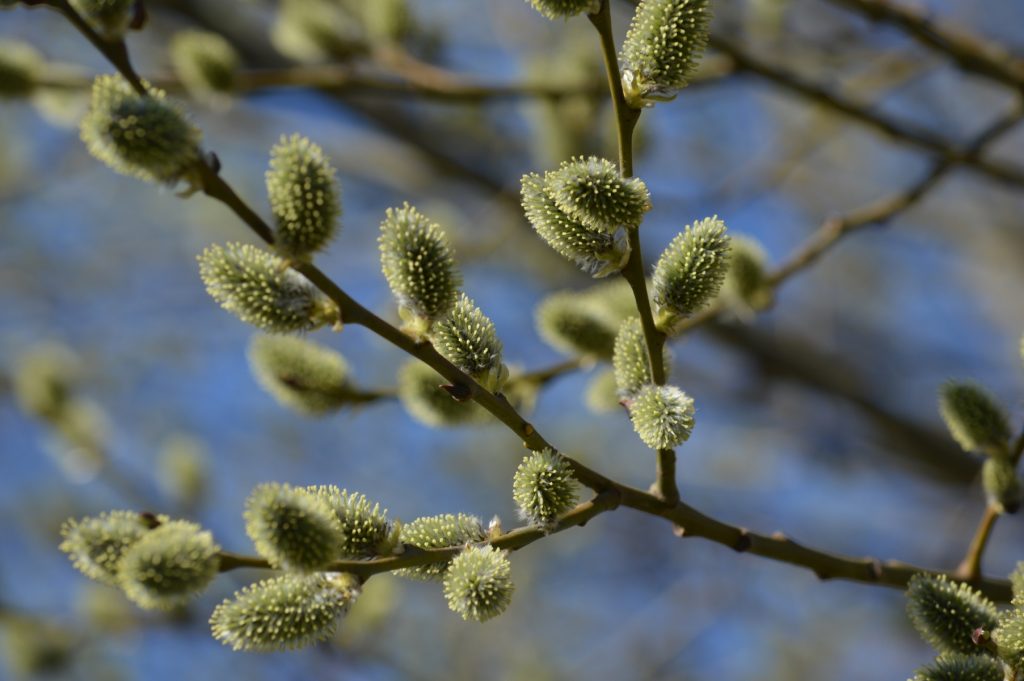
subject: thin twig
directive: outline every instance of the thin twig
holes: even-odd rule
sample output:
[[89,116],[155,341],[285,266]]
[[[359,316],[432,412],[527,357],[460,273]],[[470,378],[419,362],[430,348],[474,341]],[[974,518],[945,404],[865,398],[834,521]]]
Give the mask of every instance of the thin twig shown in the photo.
[[1024,92],[1024,57],[1014,55],[1005,47],[989,37],[976,36],[960,28],[946,27],[932,19],[924,9],[901,5],[887,0],[827,0],[833,3],[856,11],[872,20],[896,26],[919,42],[952,59],[961,69],[974,73]]

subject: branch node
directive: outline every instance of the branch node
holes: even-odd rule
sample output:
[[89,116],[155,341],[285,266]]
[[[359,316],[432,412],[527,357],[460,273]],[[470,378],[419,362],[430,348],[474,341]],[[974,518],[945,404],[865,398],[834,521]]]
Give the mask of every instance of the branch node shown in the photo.
[[746,552],[752,547],[752,541],[749,532],[746,528],[738,528],[738,536],[732,547],[737,552]]
[[466,384],[460,383],[455,384],[446,384],[439,386],[443,389],[457,402],[464,402],[471,397],[471,390]]

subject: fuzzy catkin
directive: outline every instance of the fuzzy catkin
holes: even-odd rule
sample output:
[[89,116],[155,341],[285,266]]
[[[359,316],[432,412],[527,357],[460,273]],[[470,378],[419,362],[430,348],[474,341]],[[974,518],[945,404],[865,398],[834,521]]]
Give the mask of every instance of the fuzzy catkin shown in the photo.
[[69,5],[89,24],[91,28],[109,40],[117,40],[123,37],[131,22],[134,9],[134,0],[68,0]]
[[[127,549],[141,538],[150,528],[150,524],[140,513],[124,510],[115,510],[76,520],[72,519],[65,522],[61,529],[62,542],[60,548],[69,558],[77,569],[89,578],[108,584],[116,585],[119,562]],[[157,522],[168,522],[168,518],[160,516]]]
[[673,99],[678,91],[686,86],[690,75],[695,69],[706,44],[711,14],[708,0],[642,0],[637,8],[626,37],[621,56],[623,67],[622,77],[624,93],[629,104],[635,108],[650,106],[655,102]]
[[230,42],[219,34],[207,31],[195,30],[182,30],[172,36],[169,46],[169,57],[173,71],[192,96],[208,99],[211,94],[222,94],[231,92],[235,88],[240,61],[240,57]]
[[252,540],[258,553],[274,566],[297,572],[311,572],[324,568],[340,556],[340,548],[344,540],[344,533],[334,509],[321,497],[302,488],[297,488],[286,484],[268,483],[256,487],[247,499],[245,508],[246,532]]
[[561,164],[557,170],[545,174],[545,183],[548,193],[554,200],[557,207],[571,219],[597,231],[612,233],[621,226],[634,227],[639,225],[644,215],[651,207],[650,196],[646,186],[640,178],[623,178],[615,164],[607,159],[592,156],[574,158]]
[[149,609],[170,609],[183,605],[204,589],[218,574],[220,549],[209,531],[205,531],[197,524],[181,520],[172,520],[147,532],[127,549],[118,566],[118,582],[127,597],[141,607]]
[[482,421],[487,418],[487,411],[471,400],[457,401],[441,387],[448,382],[430,366],[417,359],[411,359],[399,369],[397,377],[399,399],[406,410],[414,419],[425,425],[433,427],[449,427]]
[[471,376],[489,390],[499,390],[508,376],[508,370],[502,362],[502,344],[498,337],[493,323],[465,294],[461,294],[447,316],[435,323],[431,331],[430,338],[438,352],[458,368]]
[[[487,535],[478,517],[460,513],[421,517],[402,526],[400,537],[403,543],[425,549],[453,547],[484,541]],[[395,574],[409,578],[421,580],[436,580],[441,578],[449,567],[447,561],[432,564],[396,570]]]
[[484,622],[501,614],[510,604],[514,588],[511,578],[511,567],[505,552],[490,546],[469,547],[453,558],[443,578],[444,593],[450,609],[458,614],[465,620]]
[[544,179],[535,172],[523,176],[521,183],[522,206],[527,219],[541,238],[558,253],[571,261],[584,271],[598,278],[620,271],[628,259],[630,251],[624,230],[609,233],[591,228],[570,217],[559,208]]
[[249,244],[230,243],[225,246],[211,245],[198,257],[201,276],[211,297],[226,310],[232,313],[242,321],[269,332],[285,333],[311,330],[338,319],[337,308],[298,273],[286,267],[284,261],[274,255]]
[[359,594],[359,582],[355,577],[343,573],[332,575],[321,574],[303,575],[287,574],[250,585],[235,593],[233,599],[227,599],[217,606],[210,619],[211,630],[215,639],[237,651],[269,652],[302,648],[327,639],[333,634],[338,621],[348,610]]
[[994,658],[984,654],[971,654],[955,653],[942,655],[931,664],[916,670],[914,677],[910,681],[1004,681],[1004,670],[999,661]]
[[1022,498],[1021,486],[1015,464],[1006,456],[999,455],[987,458],[984,462],[982,468],[982,482],[989,505],[1000,513],[1014,513],[1019,509]]
[[[620,397],[630,397],[639,391],[644,385],[653,383],[653,377],[648,350],[645,340],[641,321],[639,317],[631,317],[622,322],[616,337],[613,355],[613,368]],[[669,349],[663,345],[663,363],[667,370],[670,365]]]
[[966,451],[974,451],[997,455],[1005,453],[1006,444],[1010,436],[1010,426],[1005,412],[992,395],[981,387],[972,383],[951,381],[941,387],[939,393],[939,411],[953,439]]
[[513,481],[513,498],[522,517],[538,527],[551,528],[558,516],[574,507],[579,499],[578,487],[570,465],[563,457],[549,449],[526,455],[517,469]]
[[600,6],[600,0],[528,0],[534,9],[535,9],[545,17],[552,20],[574,16],[585,12],[592,13],[596,12]]
[[340,187],[336,178],[336,172],[321,148],[304,136],[295,134],[282,138],[271,150],[270,166],[265,176],[268,197],[276,223],[276,247],[286,257],[305,258],[325,247],[335,236],[342,211]]
[[718,293],[729,267],[730,240],[726,233],[725,224],[715,216],[698,221],[687,227],[684,232],[677,235],[663,253],[655,266],[653,277],[653,297],[658,313],[658,326],[668,331],[677,320],[693,314],[707,305]]
[[248,357],[250,368],[259,385],[283,405],[301,413],[313,416],[319,416],[337,411],[354,400],[355,390],[350,381],[348,364],[340,353],[301,337],[273,335],[258,335],[253,337],[249,344]]
[[397,302],[418,334],[425,334],[434,322],[446,315],[455,305],[461,280],[449,240],[440,226],[406,203],[400,208],[389,208],[380,227],[379,246],[382,270]]
[[116,172],[154,183],[174,184],[190,175],[199,159],[200,132],[188,119],[182,106],[166,97],[164,91],[149,87],[146,95],[138,94],[121,75],[101,75],[96,78],[92,87],[90,107],[80,126],[81,137],[91,154]]
[[391,553],[397,544],[393,525],[387,518],[387,510],[380,507],[379,503],[372,503],[362,494],[341,489],[333,485],[306,487],[307,491],[325,502],[337,517],[342,533],[338,546],[339,557],[353,559],[374,557]]
[[44,57],[33,47],[28,43],[18,40],[0,39],[0,97],[24,97],[35,91],[37,79],[46,65]]
[[967,584],[953,582],[945,576],[933,576],[918,574],[911,579],[907,591],[908,602],[907,606],[908,614],[915,628],[927,642],[941,653],[977,653],[977,647],[972,638],[973,631],[980,627],[990,631],[995,628],[998,622],[996,609],[992,602]]
[[643,442],[654,450],[673,449],[688,440],[694,426],[694,402],[686,393],[674,386],[664,386],[646,385],[634,395],[629,405],[629,411],[635,430]]

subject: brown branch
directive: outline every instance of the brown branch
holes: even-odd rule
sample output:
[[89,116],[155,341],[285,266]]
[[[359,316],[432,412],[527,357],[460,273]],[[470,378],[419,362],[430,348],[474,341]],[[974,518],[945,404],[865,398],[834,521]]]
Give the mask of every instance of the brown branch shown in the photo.
[[933,20],[925,10],[885,0],[827,0],[833,3],[860,13],[873,21],[886,23],[897,27],[921,43],[953,60],[960,68],[1024,92],[1024,58],[1012,54],[1008,49],[989,38],[974,35],[965,30],[944,25]]

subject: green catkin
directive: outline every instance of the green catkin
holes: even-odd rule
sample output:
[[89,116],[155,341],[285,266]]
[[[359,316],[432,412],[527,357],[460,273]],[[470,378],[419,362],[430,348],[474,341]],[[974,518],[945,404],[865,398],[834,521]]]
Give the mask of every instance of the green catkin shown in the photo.
[[939,411],[953,439],[966,451],[974,451],[992,455],[1005,454],[1010,432],[1007,416],[994,397],[981,387],[971,383],[949,381],[939,388]]
[[722,288],[722,294],[732,303],[748,310],[761,310],[771,303],[773,293],[767,279],[766,261],[767,257],[763,248],[758,242],[746,237],[731,237],[730,264]]
[[1024,610],[1017,608],[1002,614],[997,628],[992,633],[992,639],[997,648],[999,657],[1016,669],[1024,668]]
[[1024,608],[1024,561],[1018,562],[1013,572],[1009,575],[1012,588],[1012,601],[1013,605],[1019,608]]
[[305,258],[325,247],[336,234],[339,219],[342,213],[340,188],[336,178],[336,172],[320,147],[301,135],[295,134],[289,137],[283,137],[271,150],[270,166],[265,178],[271,209],[276,221],[276,245],[280,253],[286,257]]
[[674,386],[661,386],[647,385],[640,389],[633,397],[629,405],[629,410],[635,431],[644,443],[654,450],[673,449],[688,440],[694,426],[694,402],[686,393]]
[[202,444],[190,436],[183,434],[178,434],[171,437],[162,445],[158,460],[158,484],[167,495],[186,507],[194,506],[203,498],[208,486],[208,467],[206,451]]
[[708,0],[641,0],[625,39],[621,56],[623,66],[622,79],[624,93],[628,103],[634,108],[650,107],[654,102],[673,100],[678,91],[686,86],[699,61],[708,39],[708,27],[711,16]]
[[653,296],[658,314],[658,327],[668,331],[680,319],[690,316],[704,307],[718,294],[729,267],[730,238],[725,234],[725,224],[715,216],[698,221],[687,227],[685,231],[676,236],[657,262],[653,276]]
[[130,25],[133,17],[134,7],[134,0],[68,0],[70,6],[97,32],[109,40],[117,40],[123,37]]
[[448,427],[482,421],[488,413],[473,401],[457,401],[441,387],[448,382],[431,367],[417,359],[413,359],[404,364],[398,372],[398,396],[403,406],[417,421],[432,427]]
[[994,658],[987,655],[953,653],[942,655],[931,664],[916,671],[911,681],[1004,681],[1004,671],[1002,665]]
[[[422,517],[402,526],[400,536],[402,543],[425,549],[454,547],[484,541],[488,537],[478,517],[460,513],[456,515],[450,514]],[[436,580],[441,578],[449,567],[447,562],[438,563],[396,570],[395,574],[412,579],[425,580]]]
[[408,0],[374,0],[374,2],[364,2],[360,3],[361,16],[365,32],[371,41],[387,43],[397,43],[414,31],[415,22],[408,4]]
[[[640,317],[632,317],[622,322],[616,337],[613,356],[613,368],[620,397],[630,397],[640,390],[644,385],[653,383],[652,373],[648,351],[645,341]],[[670,363],[667,347],[663,347],[663,361],[667,369]]]
[[12,377],[12,385],[15,398],[20,408],[30,415],[51,421],[59,418],[73,398],[71,384],[78,371],[79,361],[73,352],[65,346],[54,342],[40,344],[18,357]]
[[574,16],[585,12],[594,13],[600,9],[600,0],[528,0],[533,7],[545,17],[552,20]]
[[976,653],[980,650],[971,638],[976,628],[992,631],[998,624],[997,614],[994,604],[980,593],[966,584],[953,582],[943,575],[937,577],[917,574],[910,581],[907,592],[909,616],[915,628],[928,643],[941,653]]
[[461,279],[448,238],[439,225],[431,221],[415,208],[406,203],[400,208],[389,208],[380,228],[379,246],[383,273],[411,329],[418,335],[425,335],[433,323],[447,314],[455,304]]
[[169,609],[181,606],[204,589],[219,574],[219,548],[209,531],[204,531],[198,524],[175,519],[147,532],[126,550],[119,564],[118,582],[128,598],[141,607],[148,609]]
[[333,0],[283,0],[271,29],[270,39],[275,49],[285,56],[303,63],[314,63],[351,57],[365,50],[365,37],[361,23],[356,13]]
[[359,594],[359,581],[353,575],[340,574],[285,575],[250,585],[235,593],[233,599],[226,600],[216,607],[210,619],[211,630],[215,639],[237,651],[270,652],[302,648],[327,639],[334,633],[338,621],[348,610]]
[[0,39],[0,98],[5,97],[19,98],[29,95],[36,89],[37,81],[41,71],[46,67],[45,59],[36,49],[29,44],[20,40]]
[[190,176],[199,160],[200,131],[189,121],[182,106],[166,98],[164,91],[154,88],[148,88],[148,95],[137,94],[121,75],[104,75],[96,78],[92,88],[90,107],[80,126],[81,136],[91,154],[116,172],[154,183],[174,184]]
[[306,415],[321,416],[338,410],[354,401],[356,392],[351,383],[349,366],[340,353],[306,339],[298,337],[274,335],[257,335],[252,338],[249,345],[248,356],[250,368],[259,385],[284,406]]
[[269,332],[284,333],[311,330],[338,320],[339,314],[336,306],[320,293],[301,274],[286,268],[283,259],[249,244],[230,243],[225,246],[211,245],[198,258],[201,276],[211,297],[226,310],[232,313],[242,321]]
[[585,404],[590,411],[599,414],[609,413],[621,408],[621,404],[614,370],[609,369],[597,372],[588,383],[585,396]]
[[575,158],[561,164],[558,170],[544,174],[547,192],[554,200],[557,207],[570,218],[594,230],[613,234],[620,226],[635,227],[639,225],[644,215],[651,207],[650,196],[645,184],[639,178],[623,178],[613,162],[593,156]]
[[340,548],[345,538],[342,527],[334,510],[323,498],[302,488],[293,487],[286,484],[268,483],[256,487],[248,497],[244,514],[247,534],[252,540],[258,553],[276,567],[299,572],[312,572],[326,567],[340,557]]
[[543,300],[536,310],[536,322],[538,333],[551,346],[568,354],[610,359],[613,353],[618,321],[615,317],[589,297],[581,293],[565,291],[552,294]]
[[337,517],[342,531],[342,538],[338,545],[340,557],[354,559],[375,557],[392,553],[398,543],[392,523],[388,522],[386,509],[381,509],[380,504],[373,504],[362,494],[341,489],[333,485],[307,487],[308,491],[324,501]]
[[198,30],[182,30],[172,36],[169,46],[169,57],[173,71],[191,95],[202,99],[231,92],[235,88],[240,62],[239,55],[229,41],[217,33]]
[[489,390],[499,390],[507,379],[508,371],[502,360],[502,343],[498,338],[492,321],[464,294],[460,294],[455,304],[446,317],[434,324],[430,336],[431,341],[438,352],[458,368],[471,376]]
[[491,546],[469,547],[454,558],[444,576],[444,593],[450,609],[460,615],[462,619],[483,622],[500,615],[510,604],[514,588],[511,578],[511,566],[506,553]]
[[[116,510],[77,520],[71,519],[65,522],[61,529],[62,542],[58,548],[66,553],[76,568],[87,577],[111,585],[117,585],[118,565],[126,550],[141,538],[152,526],[139,512]],[[163,523],[169,521],[161,515],[157,520]]]
[[522,177],[522,205],[527,219],[541,238],[558,253],[576,264],[579,268],[597,278],[604,277],[621,270],[628,259],[630,251],[624,231],[620,230],[614,234],[592,229],[569,217],[558,207],[543,178],[535,172]]
[[539,452],[534,452],[526,456],[518,467],[513,479],[513,497],[522,518],[539,527],[551,528],[559,516],[574,507],[579,499],[578,486],[569,463],[561,456],[549,449]]
[[1005,456],[1000,455],[987,458],[984,462],[982,468],[982,479],[983,485],[989,505],[999,512],[1013,514],[1019,509],[1022,498],[1021,485],[1017,474],[1015,465]]

